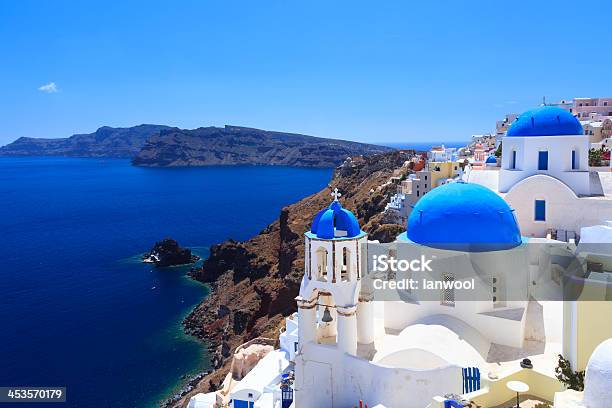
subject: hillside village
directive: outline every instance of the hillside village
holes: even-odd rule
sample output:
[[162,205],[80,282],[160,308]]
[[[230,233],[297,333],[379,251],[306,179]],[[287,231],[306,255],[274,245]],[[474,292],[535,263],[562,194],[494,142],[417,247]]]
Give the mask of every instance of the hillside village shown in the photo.
[[[521,406],[604,408],[612,394],[612,303],[612,263],[607,245],[612,243],[612,181],[609,158],[612,117],[612,98],[578,98],[507,116],[496,124],[496,133],[474,136],[470,144],[460,149],[437,146],[426,152],[402,151],[348,159],[336,171],[328,188],[282,210],[280,219],[251,240],[242,243],[230,241],[216,246],[201,269],[192,271],[195,278],[212,284],[213,292],[186,320],[188,331],[210,342],[215,371],[170,405],[204,408],[216,406],[243,407],[318,407],[322,406],[419,407],[502,407],[521,399]],[[398,291],[399,300],[380,300],[370,284],[375,277],[368,264],[366,251],[408,256],[417,252],[452,261],[443,275],[428,277],[456,281],[467,269],[486,289],[475,298],[465,298],[460,292],[444,289],[437,301]],[[565,297],[566,277],[580,286],[578,295]],[[567,378],[587,374],[577,386]]]

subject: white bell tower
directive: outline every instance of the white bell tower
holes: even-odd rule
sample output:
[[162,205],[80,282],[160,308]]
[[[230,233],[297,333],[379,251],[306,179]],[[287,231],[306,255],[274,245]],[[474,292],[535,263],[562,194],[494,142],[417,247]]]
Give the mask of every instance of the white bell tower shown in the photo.
[[373,322],[372,303],[370,297],[361,295],[362,265],[367,258],[367,234],[361,230],[356,217],[349,211],[343,208],[339,201],[340,194],[336,188],[332,194],[333,200],[330,206],[317,214],[312,223],[311,231],[305,233],[305,271],[297,300],[299,320],[298,331],[300,352],[303,345],[310,342],[337,346],[338,351],[356,355],[358,342],[368,344],[373,342]]

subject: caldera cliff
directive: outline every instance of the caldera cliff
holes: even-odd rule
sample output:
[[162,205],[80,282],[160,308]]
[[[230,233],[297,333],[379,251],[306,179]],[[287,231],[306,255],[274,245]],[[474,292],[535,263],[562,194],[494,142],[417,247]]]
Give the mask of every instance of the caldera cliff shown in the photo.
[[236,126],[226,126],[222,127],[204,127],[192,130],[176,129],[169,129],[149,138],[132,161],[134,165],[153,167],[230,165],[275,165],[313,167],[335,167],[344,161],[348,156],[377,154],[394,150],[388,147],[336,139],[330,139],[290,133],[270,131]]

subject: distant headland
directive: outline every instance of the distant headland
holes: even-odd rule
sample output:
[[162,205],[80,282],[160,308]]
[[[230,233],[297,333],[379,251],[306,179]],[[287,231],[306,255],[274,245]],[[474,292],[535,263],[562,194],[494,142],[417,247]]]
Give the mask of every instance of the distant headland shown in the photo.
[[0,156],[51,156],[74,157],[115,158],[131,159],[133,164],[138,166],[159,167],[226,165],[276,165],[310,167],[334,167],[339,165],[349,156],[378,154],[394,150],[392,147],[288,133],[233,126],[217,127],[205,127],[189,130],[159,125],[142,124],[138,126],[123,128],[102,127],[92,134],[77,134],[67,138],[50,139],[22,137],[7,145],[0,148]]

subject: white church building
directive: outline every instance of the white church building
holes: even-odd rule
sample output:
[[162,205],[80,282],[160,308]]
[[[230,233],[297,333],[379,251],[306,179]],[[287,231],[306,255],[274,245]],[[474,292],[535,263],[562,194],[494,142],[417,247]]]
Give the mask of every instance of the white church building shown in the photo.
[[[385,301],[374,301],[375,278],[390,278],[370,273],[367,236],[360,228],[355,216],[341,206],[337,198],[314,218],[311,231],[306,233],[306,268],[298,298],[298,351],[295,357],[295,402],[297,407],[356,406],[359,399],[386,407],[427,407],[435,395],[465,393],[465,369],[472,373],[497,373],[505,360],[514,361],[513,353],[521,354],[527,331],[536,340],[555,339],[560,349],[561,325],[535,328],[532,320],[561,318],[560,307],[530,311],[527,293],[531,270],[523,261],[530,259],[529,248],[524,244],[513,211],[497,194],[477,184],[451,183],[434,189],[417,203],[408,221],[408,232],[399,236],[395,245],[374,250],[387,251],[402,259],[414,259],[425,253],[434,259],[433,270],[443,271],[444,276],[426,272],[410,276],[416,280],[459,280],[473,277],[483,282],[494,282],[493,287],[480,285],[487,293],[439,290],[440,301],[419,301],[419,289],[391,291]],[[511,293],[510,285],[525,296],[506,300],[503,293]],[[523,274],[523,278],[504,282],[503,276],[508,273]]]
[[[561,285],[550,278],[563,254],[556,253],[557,260],[543,249],[558,243],[569,259],[573,259],[573,251],[565,244],[551,239],[522,237],[513,209],[496,193],[480,185],[459,182],[445,185],[433,190],[417,203],[408,221],[407,230],[390,246],[373,245],[360,228],[355,216],[341,206],[337,198],[314,218],[311,230],[305,233],[306,265],[298,298],[298,344],[295,356],[294,405],[299,408],[359,406],[359,401],[378,407],[437,408],[448,398],[465,398],[492,408],[513,398],[505,387],[507,381],[521,379],[534,386],[534,394],[547,401],[557,398],[559,407],[580,407],[565,402],[583,398],[583,393],[567,393],[554,397],[564,389],[554,376],[558,354],[568,355],[574,367],[582,370],[595,347],[612,334],[611,302],[561,302]],[[440,288],[432,297],[425,288],[398,288],[376,296],[376,279],[400,281],[409,277],[416,280],[458,281],[474,279],[480,283],[474,292]],[[434,271],[408,272],[408,277],[375,272],[370,264],[373,252],[395,256],[399,259],[416,259],[425,253]],[[603,284],[602,301],[612,286],[611,281]],[[594,334],[591,328],[605,326],[607,321],[611,326]],[[594,408],[608,406],[602,403],[588,406]],[[612,367],[611,357],[608,362],[599,363]]]
[[546,237],[552,231],[560,231],[564,237],[560,240],[566,240],[567,233],[573,238],[579,235],[580,228],[600,224],[612,219],[612,173],[590,171],[588,162],[589,140],[577,118],[565,109],[549,106],[544,106],[520,114],[510,126],[502,141],[502,153],[501,168],[470,172],[466,178],[468,182],[482,184],[499,193],[515,211],[523,235],[529,237]]

